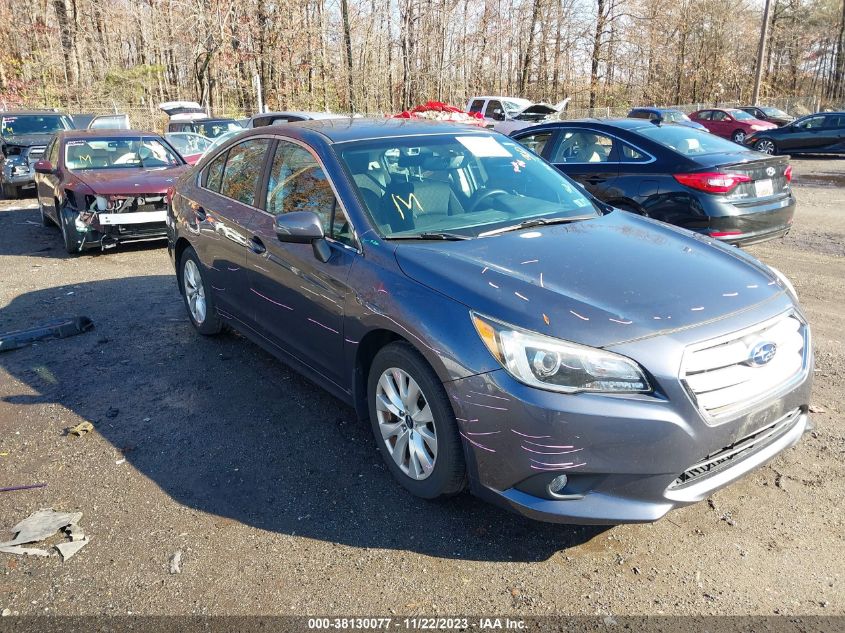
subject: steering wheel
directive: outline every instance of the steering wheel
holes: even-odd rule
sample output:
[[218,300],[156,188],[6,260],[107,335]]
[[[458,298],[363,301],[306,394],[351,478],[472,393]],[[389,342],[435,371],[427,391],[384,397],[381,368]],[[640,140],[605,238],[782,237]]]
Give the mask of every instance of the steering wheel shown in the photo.
[[481,202],[495,195],[508,195],[508,192],[502,189],[486,189],[476,193],[478,194],[475,200],[471,201],[467,210],[468,213],[474,212]]

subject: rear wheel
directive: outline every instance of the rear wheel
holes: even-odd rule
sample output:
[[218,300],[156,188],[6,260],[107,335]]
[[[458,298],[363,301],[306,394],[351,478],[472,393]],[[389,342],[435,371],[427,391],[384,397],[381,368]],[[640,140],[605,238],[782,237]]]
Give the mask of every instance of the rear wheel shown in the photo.
[[66,251],[70,254],[76,254],[80,252],[83,241],[83,234],[79,232],[76,226],[76,220],[80,214],[76,211],[66,206],[61,209],[59,214],[60,222],[60,226]]
[[418,497],[431,499],[460,492],[465,486],[465,464],[456,421],[447,395],[438,377],[422,356],[407,343],[397,342],[384,347],[375,357],[369,373],[367,394],[371,424],[380,452],[393,477],[405,488]]
[[222,329],[222,322],[217,314],[213,294],[209,293],[210,286],[206,281],[206,277],[202,266],[193,248],[187,247],[180,258],[180,270],[181,288],[186,307],[190,320],[199,333],[208,336],[218,334]]
[[754,146],[754,150],[767,154],[772,155],[777,154],[777,149],[776,144],[772,140],[763,138],[757,141]]
[[733,132],[731,137],[732,141],[738,144],[744,144],[746,137],[745,131],[741,130],[737,130]]

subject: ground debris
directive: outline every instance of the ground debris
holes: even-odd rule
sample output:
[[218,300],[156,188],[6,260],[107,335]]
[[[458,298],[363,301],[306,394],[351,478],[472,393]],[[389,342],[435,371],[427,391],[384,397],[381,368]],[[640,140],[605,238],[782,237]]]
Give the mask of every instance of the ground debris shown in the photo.
[[0,334],[0,352],[22,348],[38,341],[50,338],[63,338],[87,332],[94,327],[93,322],[87,317],[80,317],[59,319],[28,329],[9,332]]
[[182,551],[178,549],[172,556],[169,563],[169,570],[171,574],[177,574],[181,573],[181,569]]
[[827,410],[823,407],[818,405],[810,405],[809,408],[809,412],[814,413],[825,413],[826,411]]
[[55,535],[60,529],[70,537],[71,541],[55,545],[63,560],[67,560],[85,546],[89,541],[77,524],[82,518],[82,512],[57,512],[49,508],[37,511],[14,526],[11,530],[15,535],[11,541],[0,543],[0,553],[5,553],[19,555],[50,556],[50,552],[46,549],[22,547],[22,545],[42,541]]
[[91,432],[94,430],[93,424],[87,421],[84,421],[75,426],[68,429],[68,434],[72,434],[81,437],[83,434]]

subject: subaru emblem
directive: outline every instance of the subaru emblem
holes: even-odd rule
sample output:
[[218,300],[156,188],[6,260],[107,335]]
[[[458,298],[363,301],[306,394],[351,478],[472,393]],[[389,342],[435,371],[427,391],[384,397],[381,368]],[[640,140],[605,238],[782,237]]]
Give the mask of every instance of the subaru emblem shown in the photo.
[[774,176],[776,171],[774,167],[768,167],[766,170],[766,174],[770,177],[772,177]]
[[756,367],[762,366],[767,364],[775,357],[777,350],[777,345],[773,342],[759,342],[751,349],[748,360],[749,364]]

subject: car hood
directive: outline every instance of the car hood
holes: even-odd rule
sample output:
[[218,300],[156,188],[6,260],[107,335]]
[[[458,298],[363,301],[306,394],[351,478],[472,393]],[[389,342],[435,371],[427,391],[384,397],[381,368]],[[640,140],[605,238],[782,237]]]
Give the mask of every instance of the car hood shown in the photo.
[[485,238],[452,242],[403,242],[396,245],[395,256],[403,272],[416,281],[467,305],[472,310],[526,329],[593,346],[601,347],[715,320],[759,304],[784,291],[771,271],[741,250],[721,245],[711,245],[707,238],[617,210],[599,218],[568,224],[515,231]]
[[73,170],[73,175],[98,194],[165,193],[185,171],[190,167],[186,165],[175,167],[81,170]]
[[754,119],[746,121],[743,122],[749,125],[762,126],[768,129],[778,128],[777,124],[770,121],[766,121],[758,119]]
[[12,135],[4,136],[3,139],[7,144],[12,145],[26,147],[42,145],[46,145],[51,139],[54,133],[46,133],[42,134],[32,134]]

